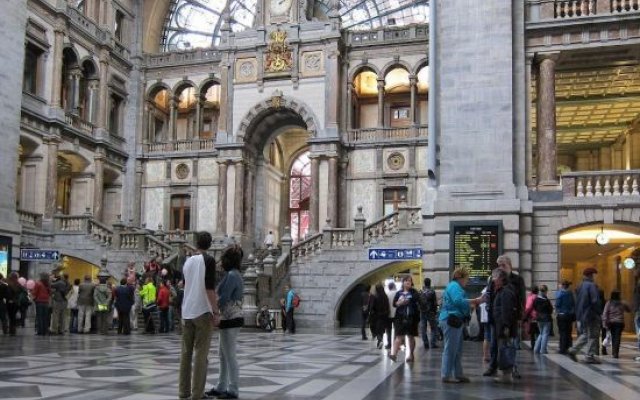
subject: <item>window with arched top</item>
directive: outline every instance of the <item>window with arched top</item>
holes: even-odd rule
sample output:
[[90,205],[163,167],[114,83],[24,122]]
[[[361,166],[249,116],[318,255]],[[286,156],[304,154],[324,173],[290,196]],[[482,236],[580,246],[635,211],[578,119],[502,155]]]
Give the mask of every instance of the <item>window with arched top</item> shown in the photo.
[[308,232],[309,228],[309,204],[311,192],[311,174],[309,152],[308,150],[298,156],[293,163],[290,171],[289,188],[289,212],[288,212],[290,223],[292,240],[296,243],[304,239]]

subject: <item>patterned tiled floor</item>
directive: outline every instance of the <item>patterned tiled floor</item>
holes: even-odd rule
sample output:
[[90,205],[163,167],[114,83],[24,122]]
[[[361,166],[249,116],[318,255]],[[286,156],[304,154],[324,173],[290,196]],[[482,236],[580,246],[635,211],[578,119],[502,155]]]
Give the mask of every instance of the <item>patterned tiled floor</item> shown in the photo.
[[[244,331],[240,336],[239,350],[241,399],[419,399],[523,399],[542,398],[546,400],[563,399],[636,399],[640,386],[640,363],[633,361],[634,348],[628,345],[620,361],[606,359],[602,365],[592,366],[574,363],[564,356],[555,355],[534,357],[528,350],[519,351],[519,362],[523,378],[513,385],[502,386],[480,376],[484,368],[480,360],[480,344],[465,342],[464,370],[473,383],[461,385],[446,385],[439,380],[441,350],[417,350],[414,363],[392,362],[386,358],[384,350],[377,350],[372,341],[363,341],[353,335],[298,334],[293,336],[280,334]],[[140,335],[122,336],[83,335],[39,337],[22,332],[16,337],[0,336],[0,399],[74,399],[109,400],[121,399],[158,400],[177,398],[177,378],[180,338],[175,334],[151,336]],[[213,340],[208,387],[217,381],[217,339]]]

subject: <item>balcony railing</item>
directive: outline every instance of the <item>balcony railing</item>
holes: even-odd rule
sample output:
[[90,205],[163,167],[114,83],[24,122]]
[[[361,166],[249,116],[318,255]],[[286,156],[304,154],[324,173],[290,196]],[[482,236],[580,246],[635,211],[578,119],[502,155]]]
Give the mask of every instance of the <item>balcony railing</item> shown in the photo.
[[168,142],[162,142],[148,143],[144,145],[145,152],[148,153],[182,152],[197,151],[210,151],[214,150],[215,139],[212,138],[208,139],[200,139],[184,140]]
[[23,210],[17,210],[17,212],[20,224],[24,227],[33,228],[42,228],[42,214],[40,214]]
[[640,0],[529,0],[529,21],[559,20],[578,19],[586,17],[601,16],[607,16],[636,13],[640,13]]
[[66,123],[76,129],[88,135],[93,135],[94,126],[90,123],[82,119],[77,115],[68,112],[65,116]]
[[172,52],[145,56],[145,62],[148,67],[160,67],[178,64],[193,63],[204,61],[221,61],[221,55],[218,50],[210,49],[194,49],[196,50],[180,51],[174,51]]
[[615,170],[611,171],[577,172],[566,173],[562,175],[562,183],[563,193],[565,198],[575,197],[576,198],[632,196],[640,197],[639,185],[640,181],[640,170]]
[[347,42],[351,45],[365,45],[389,42],[393,42],[428,38],[428,24],[415,24],[415,25],[396,27],[386,27],[374,30],[360,31],[347,31]]
[[353,129],[348,131],[349,138],[349,142],[375,142],[383,140],[388,140],[405,139],[421,137],[427,138],[428,130],[426,125],[420,125],[420,126],[404,128],[375,128]]

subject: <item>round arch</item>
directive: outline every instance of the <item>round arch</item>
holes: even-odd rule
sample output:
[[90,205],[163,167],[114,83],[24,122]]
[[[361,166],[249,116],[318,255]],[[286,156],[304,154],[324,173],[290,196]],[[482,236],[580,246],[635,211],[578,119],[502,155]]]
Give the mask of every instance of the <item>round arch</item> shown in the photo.
[[417,75],[420,71],[421,69],[425,67],[429,67],[429,60],[426,56],[425,58],[421,59],[416,63],[415,62],[414,67],[408,72],[412,75]]
[[212,86],[217,85],[221,85],[220,80],[217,78],[210,77],[212,78],[208,78],[201,82],[199,86],[197,86],[198,92],[201,95],[205,95],[208,89]]
[[88,55],[79,61],[79,64],[82,68],[84,73],[86,74],[87,78],[98,79],[99,75],[99,69],[98,65],[92,56]]
[[[62,51],[63,57],[63,63],[69,61],[75,64],[70,65],[72,66],[80,66],[81,64],[80,62],[81,58],[78,52],[72,44],[66,44],[68,45],[64,46]],[[70,56],[73,56],[73,59],[69,59]]]
[[191,87],[197,90],[198,89],[198,85],[197,85],[191,80],[182,80],[177,83],[176,83],[171,91],[177,95],[185,89],[189,87]]
[[410,64],[403,60],[393,60],[385,65],[381,70],[381,77],[384,78],[394,69],[399,68],[406,69],[407,73],[411,74],[412,68]]
[[347,82],[353,82],[357,75],[361,73],[361,72],[368,71],[373,72],[379,79],[380,75],[380,71],[375,65],[368,63],[363,63],[353,68],[349,74],[349,81]]
[[153,84],[147,89],[146,99],[153,99],[158,92],[162,90],[167,90],[167,91],[171,97],[173,93],[172,89],[165,83],[163,82],[157,82]]
[[255,129],[255,125],[265,117],[279,110],[284,109],[290,110],[299,116],[305,124],[312,137],[316,137],[318,131],[321,126],[318,119],[315,115],[310,107],[304,102],[293,97],[280,94],[273,95],[281,100],[278,108],[273,106],[273,99],[266,99],[253,106],[245,115],[241,120],[235,136],[243,143],[250,143],[252,134]]

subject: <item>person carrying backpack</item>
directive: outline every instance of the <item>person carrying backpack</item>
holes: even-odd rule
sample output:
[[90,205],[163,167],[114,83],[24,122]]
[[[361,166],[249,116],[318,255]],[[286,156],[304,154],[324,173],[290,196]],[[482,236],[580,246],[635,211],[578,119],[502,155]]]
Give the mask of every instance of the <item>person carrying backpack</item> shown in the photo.
[[550,334],[552,322],[553,307],[550,301],[547,297],[548,287],[545,285],[540,285],[537,297],[534,301],[533,306],[536,312],[538,326],[540,333],[534,345],[534,354],[547,354],[547,348],[548,338]]
[[[427,350],[430,348],[437,348],[438,327],[437,324],[437,314],[438,308],[436,292],[431,286],[431,278],[424,278],[424,286],[418,297],[418,305],[420,313],[420,335],[423,341],[424,349]],[[430,341],[427,332],[427,324],[431,332],[431,339]]]

